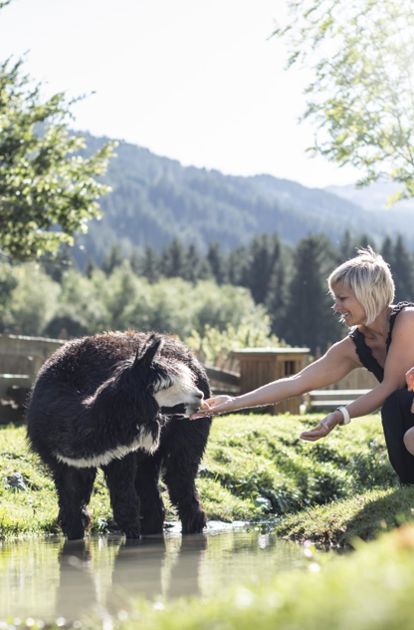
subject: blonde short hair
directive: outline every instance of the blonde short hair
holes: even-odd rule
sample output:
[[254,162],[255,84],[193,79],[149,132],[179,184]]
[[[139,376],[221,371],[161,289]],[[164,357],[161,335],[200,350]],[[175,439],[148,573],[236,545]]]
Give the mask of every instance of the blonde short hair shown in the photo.
[[384,260],[381,255],[376,253],[370,246],[364,249],[359,249],[357,256],[343,263],[334,270],[327,279],[330,291],[333,295],[333,287],[340,281],[352,289],[358,301],[364,309],[366,314],[366,325],[371,324],[378,316],[384,308],[392,303],[395,295],[395,286],[389,266]]

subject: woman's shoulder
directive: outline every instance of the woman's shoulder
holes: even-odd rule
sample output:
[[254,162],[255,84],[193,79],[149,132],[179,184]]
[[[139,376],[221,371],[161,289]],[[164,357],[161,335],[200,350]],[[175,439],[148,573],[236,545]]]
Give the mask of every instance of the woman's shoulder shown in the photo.
[[400,302],[396,304],[391,305],[391,316],[395,317],[398,315],[397,321],[400,321],[402,319],[412,318],[414,314],[414,302],[409,302],[403,301],[405,302]]
[[414,303],[404,302],[406,303],[400,303],[396,305],[392,305],[392,313],[394,316],[394,320],[392,328],[394,334],[406,331],[413,335],[414,329],[413,327],[414,323]]
[[414,312],[414,302],[404,301],[391,305],[391,313],[393,314],[397,314],[409,312]]
[[398,362],[403,361],[403,357],[407,355],[411,356],[410,362],[412,366],[412,358],[414,351],[414,305],[406,306],[406,307],[398,313],[398,317],[394,317],[394,325],[390,324],[390,330],[387,342],[387,351],[390,350]]

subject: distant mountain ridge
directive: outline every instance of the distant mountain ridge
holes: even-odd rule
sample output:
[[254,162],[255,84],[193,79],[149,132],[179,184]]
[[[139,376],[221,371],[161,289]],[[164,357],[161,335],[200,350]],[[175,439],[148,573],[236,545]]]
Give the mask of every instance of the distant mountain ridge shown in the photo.
[[[306,187],[296,182],[267,175],[257,175],[248,177],[225,175],[215,170],[182,166],[178,161],[156,155],[144,148],[120,140],[105,179],[112,186],[112,192],[101,200],[102,220],[91,222],[88,234],[77,239],[76,256],[81,264],[88,258],[99,262],[114,242],[120,243],[126,255],[135,249],[150,245],[159,251],[174,238],[193,243],[203,252],[210,242],[217,241],[227,250],[249,242],[256,234],[277,233],[285,243],[294,244],[309,233],[323,233],[334,241],[339,240],[346,229],[357,235],[366,232],[375,242],[390,233],[404,232],[408,246],[414,248],[414,229],[406,226],[406,217],[402,222],[399,214],[379,213],[374,215],[358,205],[327,190]],[[87,153],[95,152],[107,139],[84,134],[87,141]]]
[[401,188],[398,184],[387,182],[376,182],[366,187],[360,189],[353,185],[343,186],[330,186],[324,189],[356,204],[367,210],[374,211],[382,210],[394,212],[395,210],[405,212],[414,212],[414,199],[402,200],[390,208],[387,200]]

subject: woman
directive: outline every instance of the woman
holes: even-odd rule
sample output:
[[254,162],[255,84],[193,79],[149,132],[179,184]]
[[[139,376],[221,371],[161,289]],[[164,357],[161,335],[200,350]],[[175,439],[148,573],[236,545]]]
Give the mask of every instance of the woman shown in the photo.
[[218,396],[206,400],[201,409],[192,419],[210,415],[217,415],[242,409],[268,405],[295,396],[336,383],[354,369],[363,366],[373,372],[379,382],[370,392],[361,396],[345,407],[340,407],[325,417],[314,429],[302,432],[301,439],[315,441],[327,435],[338,425],[348,424],[351,419],[369,414],[381,407],[384,434],[390,460],[402,483],[414,483],[414,416],[410,409],[413,401],[414,368],[410,369],[414,363],[414,304],[406,302],[392,305],[395,288],[390,269],[381,256],[369,248],[358,251],[358,255],[337,267],[328,278],[329,289],[335,301],[332,309],[351,330],[347,337],[336,343],[319,359],[295,375],[272,382],[252,391],[236,397]]

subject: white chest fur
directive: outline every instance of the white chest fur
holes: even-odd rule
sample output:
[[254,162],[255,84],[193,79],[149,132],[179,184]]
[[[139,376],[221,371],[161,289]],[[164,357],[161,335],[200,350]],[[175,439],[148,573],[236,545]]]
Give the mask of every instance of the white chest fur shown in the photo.
[[147,432],[146,427],[140,427],[138,434],[130,444],[126,445],[121,445],[112,449],[86,457],[77,458],[67,457],[56,451],[55,455],[58,461],[77,468],[88,468],[108,465],[113,459],[121,459],[131,452],[142,449],[150,453],[154,452],[158,448],[159,442],[159,433],[154,437],[151,432]]

